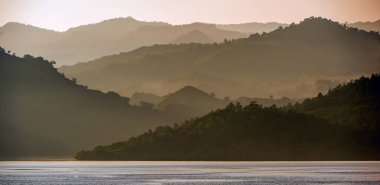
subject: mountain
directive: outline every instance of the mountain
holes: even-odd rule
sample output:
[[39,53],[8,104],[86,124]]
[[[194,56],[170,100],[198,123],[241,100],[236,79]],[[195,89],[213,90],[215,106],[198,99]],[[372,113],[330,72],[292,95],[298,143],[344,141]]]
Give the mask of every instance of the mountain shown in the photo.
[[[197,30],[201,32],[214,42],[221,42],[225,39],[235,39],[244,37],[249,36],[239,32],[222,30],[217,28],[216,25],[203,23],[191,23],[191,24],[167,26],[157,28],[152,26],[148,26],[142,27],[132,33],[131,32],[131,36],[136,39],[152,40],[153,43],[158,43],[159,40],[173,40],[179,37],[192,31]],[[159,35],[159,37],[156,36]]]
[[42,56],[51,57],[46,53],[42,53],[41,49],[42,50],[48,50],[47,45],[52,42],[56,42],[61,34],[57,32],[50,30],[40,28],[29,25],[26,25],[14,22],[10,22],[1,27],[0,28],[0,46],[5,47],[9,49],[13,52],[20,54],[27,54],[28,52],[35,53],[41,52],[41,54],[46,54]]
[[190,86],[185,86],[177,91],[168,95],[164,97],[162,101],[157,104],[156,107],[169,115],[173,115],[177,116],[180,115],[180,117],[189,118],[203,115],[211,111],[216,109],[221,108],[228,104],[230,102],[215,98],[212,94],[208,94],[194,87]]
[[79,149],[91,147],[99,143],[107,143],[125,139],[131,136],[142,133],[146,129],[166,123],[177,121],[167,117],[159,111],[152,108],[131,106],[126,98],[112,92],[105,93],[95,90],[90,90],[83,86],[77,85],[74,80],[67,79],[54,68],[53,64],[40,57],[35,57],[28,55],[21,58],[7,54],[4,49],[0,48],[0,156],[0,160],[21,159],[44,159],[71,158],[72,154]]
[[219,28],[225,30],[234,31],[251,34],[257,33],[270,32],[275,30],[281,26],[281,27],[285,27],[289,26],[289,24],[277,23],[276,22],[262,23],[250,22],[252,23],[233,24],[220,24],[216,25],[218,29]]
[[[18,23],[8,23],[0,28],[0,45],[11,50],[21,55],[27,54],[31,54],[44,57],[50,60],[55,60],[59,66],[62,65],[74,64],[80,61],[86,61],[108,55],[118,53],[122,51],[129,51],[144,46],[169,43],[173,41],[177,43],[188,42],[219,42],[226,38],[231,39],[243,37],[247,35],[238,32],[221,30],[214,25],[197,23],[177,26],[159,22],[147,22],[135,20],[131,17],[125,18],[118,18],[107,20],[97,23],[71,28],[63,32],[57,32]],[[190,33],[194,30],[201,30],[205,35],[201,36],[196,33]],[[183,40],[178,37],[184,36]],[[185,34],[191,34],[186,37]],[[194,37],[195,40],[190,40]]]
[[273,32],[260,34],[252,34],[249,38],[230,40],[220,43],[208,44],[156,45],[105,57],[91,61],[70,66],[63,66],[59,70],[69,77],[75,77],[79,83],[103,91],[115,91],[129,97],[135,91],[155,93],[161,96],[167,94],[187,85],[195,86],[207,92],[213,92],[220,97],[230,96],[234,98],[242,96],[251,97],[266,97],[271,94],[276,97],[288,97],[293,98],[311,97],[322,91],[326,92],[335,85],[363,75],[374,73],[380,70],[380,37],[378,33],[364,31],[349,27],[327,19],[311,17],[306,19],[298,24],[292,24],[287,27],[277,29]]
[[[75,27],[62,32],[44,29],[29,25],[26,25],[14,22],[10,22],[0,27],[0,45],[20,55],[31,54],[38,56],[42,56],[50,60],[55,60],[59,66],[64,65],[70,65],[95,59],[104,56],[132,50],[144,46],[148,46],[156,44],[183,43],[208,43],[221,42],[225,39],[229,40],[246,37],[250,34],[257,33],[269,32],[273,31],[279,27],[287,27],[288,25],[274,22],[268,23],[217,24],[194,23],[185,25],[172,25],[161,22],[151,22],[139,21],[131,17],[108,19],[107,20],[97,23]],[[374,22],[360,22],[349,24],[349,26],[367,30],[379,31],[379,21]]]
[[185,34],[180,36],[171,42],[171,43],[175,44],[188,43],[194,42],[192,43],[212,43],[213,41],[205,34],[198,30],[193,30]]
[[[217,28],[225,30],[241,32],[242,33],[246,33],[250,34],[267,32],[267,33],[275,30],[281,26],[282,27],[286,27],[290,25],[288,24],[273,22],[264,23],[250,22],[252,23],[231,24],[221,24],[215,25],[218,27]],[[376,20],[378,21],[368,22],[361,22],[349,23],[348,26],[368,31],[380,31],[380,20]]]
[[79,61],[85,61],[102,56],[111,54],[130,49],[134,49],[141,46],[135,43],[131,45],[127,43],[123,43],[128,33],[137,29],[143,26],[163,26],[168,24],[157,22],[148,22],[138,21],[130,17],[126,18],[119,18],[103,21],[99,23],[76,27],[63,32],[56,32],[18,23],[9,23],[0,28],[0,45],[9,49],[21,55],[26,54],[31,54],[45,57],[51,60],[55,60],[59,65],[66,64],[73,64]]
[[[193,119],[172,127],[166,126],[160,126],[139,136],[130,138],[126,141],[119,142],[106,146],[99,146],[90,151],[80,151],[75,158],[81,160],[240,160],[265,160],[269,161],[280,160],[378,160],[380,156],[380,74],[375,74],[368,78],[361,78],[330,90],[326,95],[322,95],[306,100],[302,104],[290,105],[286,108],[280,109],[273,107],[265,108],[253,102],[244,107],[239,104],[230,104],[225,108],[214,111],[202,117]],[[318,109],[323,109],[327,111],[314,114]],[[364,118],[362,119],[351,119],[349,123],[346,118]]]
[[350,27],[354,27],[360,29],[368,31],[371,31],[380,32],[380,18],[379,20],[372,22],[359,22],[348,24]]
[[208,113],[217,109],[221,109],[231,102],[235,103],[239,103],[243,105],[248,105],[252,101],[254,101],[261,105],[265,107],[273,106],[273,105],[281,107],[291,104],[297,103],[297,101],[285,97],[277,99],[272,98],[258,98],[240,97],[236,99],[231,99],[228,97],[221,99],[217,98],[214,93],[207,93],[195,87],[191,86],[186,86],[172,93],[170,93],[164,96],[160,96],[150,93],[145,93],[137,92],[132,95],[129,102],[133,105],[136,105],[142,107],[148,107],[156,109],[161,111],[165,115],[173,120],[180,120],[180,121],[194,117],[202,116]]

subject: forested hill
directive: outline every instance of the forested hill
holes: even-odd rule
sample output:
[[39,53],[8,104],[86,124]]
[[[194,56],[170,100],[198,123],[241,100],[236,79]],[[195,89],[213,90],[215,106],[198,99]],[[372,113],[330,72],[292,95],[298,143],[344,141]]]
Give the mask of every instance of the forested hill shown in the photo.
[[290,108],[293,110],[314,115],[326,119],[335,124],[347,125],[361,129],[370,129],[377,132],[380,135],[380,130],[373,130],[375,128],[379,129],[380,123],[380,74],[374,74],[369,78],[361,77],[361,78],[351,81],[343,85],[339,85],[331,90],[325,95],[320,94],[316,97],[307,99],[301,104],[297,104]]
[[227,39],[224,43],[216,44],[157,45],[149,47],[145,47],[129,52],[105,57],[92,61],[71,66],[66,66],[59,69],[66,75],[77,78],[78,83],[87,85],[91,88],[106,91],[112,90],[120,93],[125,96],[129,96],[136,92],[148,92],[160,95],[167,94],[187,85],[195,86],[207,92],[213,92],[220,97],[230,96],[235,97],[243,96],[254,97],[268,97],[268,96],[297,98],[314,96],[320,91],[326,91],[335,84],[380,71],[380,35],[376,32],[368,32],[349,27],[327,19],[311,17],[306,19],[298,24],[293,24],[287,27],[278,29],[269,33],[253,34],[248,38],[232,40]]
[[113,92],[105,93],[88,89],[84,86],[77,85],[75,81],[67,79],[55,69],[51,63],[40,57],[35,57],[28,55],[21,58],[9,54],[0,47],[0,159],[42,159],[66,157],[71,157],[74,152],[84,148],[88,148],[100,143],[104,144],[124,139],[141,133],[145,130],[169,122],[156,110],[131,106],[128,102],[128,98],[124,98]]
[[380,114],[379,110],[380,104],[380,74],[375,74],[368,78],[364,77],[333,89],[325,96],[321,95],[311,99],[306,100],[301,104],[281,108],[271,107],[265,108],[255,103],[243,107],[239,104],[230,104],[225,108],[210,113],[200,118],[193,119],[172,127],[166,126],[160,126],[153,130],[149,130],[140,136],[131,138],[124,142],[120,142],[105,146],[99,146],[92,150],[79,152],[75,158],[81,160],[380,160]]

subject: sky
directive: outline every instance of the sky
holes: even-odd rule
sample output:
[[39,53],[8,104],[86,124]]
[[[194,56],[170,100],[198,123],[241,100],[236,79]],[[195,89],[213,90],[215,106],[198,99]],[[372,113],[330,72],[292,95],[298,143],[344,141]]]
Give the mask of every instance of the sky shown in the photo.
[[254,22],[274,22],[288,23],[297,22],[311,16],[320,16],[332,19],[341,22],[374,21],[380,19],[380,0],[0,0],[0,26],[8,22],[18,22],[58,31],[64,31],[71,27],[98,22],[108,19],[120,17],[126,17],[130,16],[138,20],[149,21],[158,21],[167,22],[173,24],[185,24],[194,22],[217,23],[224,24]]

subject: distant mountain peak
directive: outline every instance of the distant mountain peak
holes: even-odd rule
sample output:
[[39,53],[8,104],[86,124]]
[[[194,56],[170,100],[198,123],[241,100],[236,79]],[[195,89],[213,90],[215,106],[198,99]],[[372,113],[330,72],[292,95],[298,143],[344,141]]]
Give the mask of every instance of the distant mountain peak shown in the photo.
[[189,113],[194,116],[198,115],[202,115],[208,112],[217,108],[223,107],[226,103],[210,94],[207,93],[195,87],[189,85],[180,89],[173,93],[167,95],[163,99],[158,105],[157,103],[157,108],[161,110],[171,111],[175,110],[177,112],[181,112],[185,110],[190,111]]
[[32,25],[20,23],[18,22],[9,22],[0,27],[0,29],[5,30],[9,30],[10,32],[19,31],[35,31],[52,32],[58,32],[53,30],[37,27]]
[[196,98],[194,99],[201,98],[214,98],[207,93],[195,87],[188,85],[174,92],[169,94],[164,97],[166,101],[168,100],[180,98],[183,99],[181,98],[191,99]]
[[199,28],[204,29],[216,28],[216,25],[215,24],[211,24],[198,22],[195,22],[187,25],[186,26]]
[[133,20],[137,20],[131,16],[129,16],[124,19]]
[[[360,40],[363,39],[354,33],[359,32],[353,28],[349,28],[351,27],[329,19],[320,17],[310,17],[305,19],[298,24],[292,24],[289,26],[282,29],[282,28],[277,29],[272,32],[268,33],[272,39],[280,40],[285,41],[285,40],[293,42],[308,42],[329,43],[335,45],[339,43],[343,43],[350,42],[355,39]],[[368,37],[368,39],[373,39]]]
[[26,25],[21,23],[15,22],[8,22],[1,27],[3,27],[18,26],[26,26]]
[[209,38],[206,34],[201,31],[197,29],[194,29],[182,35],[177,38],[170,43],[174,43],[177,44],[184,43],[212,43],[213,41],[213,40]]
[[363,30],[370,31],[375,31],[379,32],[380,30],[380,18],[379,20],[373,21],[374,22],[368,21],[363,22],[361,21],[349,24],[350,27],[355,27]]
[[186,86],[185,86],[182,88],[176,91],[175,93],[186,92],[190,92],[203,93],[208,94],[203,91],[193,86],[189,85],[188,85]]
[[126,22],[144,22],[142,21],[137,20],[130,16],[127,17],[122,17],[110,19],[102,21],[100,22],[123,22],[121,21]]

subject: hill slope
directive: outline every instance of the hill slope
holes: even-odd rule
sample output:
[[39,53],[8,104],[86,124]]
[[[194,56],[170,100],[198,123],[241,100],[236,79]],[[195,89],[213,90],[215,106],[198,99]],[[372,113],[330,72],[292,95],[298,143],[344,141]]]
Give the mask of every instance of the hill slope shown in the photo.
[[[343,85],[339,85],[331,90],[325,95],[320,94],[315,98],[307,99],[301,104],[296,104],[292,109],[296,111],[311,114],[329,120],[335,124],[348,125],[356,128],[367,129],[379,129],[380,125],[380,74],[374,74],[369,78],[362,77],[356,80],[347,83]],[[379,134],[380,130],[375,130],[374,134]]]
[[147,107],[142,108],[131,106],[128,102],[128,98],[121,97],[114,92],[102,93],[100,91],[90,90],[83,86],[77,85],[74,81],[67,79],[53,68],[52,64],[40,57],[36,58],[28,55],[23,58],[19,58],[8,54],[0,47],[0,159],[41,159],[66,157],[71,157],[73,152],[83,148],[87,148],[96,144],[114,142],[138,134],[147,129],[171,121],[162,115],[159,111]]
[[158,45],[140,48],[130,52],[105,57],[85,63],[59,68],[62,72],[71,77],[77,78],[79,83],[87,85],[91,88],[107,91],[111,90],[116,91],[128,96],[137,91],[148,92],[160,95],[166,94],[186,85],[196,86],[208,92],[214,92],[219,96],[230,96],[267,97],[271,94],[277,97],[298,97],[313,96],[319,92],[321,87],[327,87],[333,84],[376,72],[380,70],[380,37],[379,33],[360,31],[354,28],[350,28],[333,21],[321,18],[307,18],[299,24],[293,24],[285,28],[278,29],[270,33],[262,34],[253,34],[249,38],[235,40],[217,44]]
[[[362,78],[343,86],[338,87],[327,94],[306,101],[299,105],[291,106],[286,109],[280,109],[273,107],[264,108],[255,103],[243,107],[239,104],[230,104],[226,108],[212,112],[200,118],[193,119],[173,127],[163,126],[157,127],[154,131],[150,130],[137,137],[133,137],[125,142],[120,142],[105,146],[98,146],[94,150],[78,152],[75,159],[84,160],[378,160],[380,156],[380,88],[380,75],[376,74],[369,78]],[[370,126],[361,124],[367,119],[357,119],[351,120],[353,124],[342,122],[338,123],[334,120],[344,119],[348,114],[340,114],[347,108],[340,105],[344,102],[349,102],[351,110],[349,117],[370,118],[371,122]],[[316,105],[313,109],[329,109],[330,116],[325,117],[326,113],[316,114],[310,109],[311,105]],[[298,113],[299,106],[308,114]],[[314,116],[318,114],[319,118]]]

